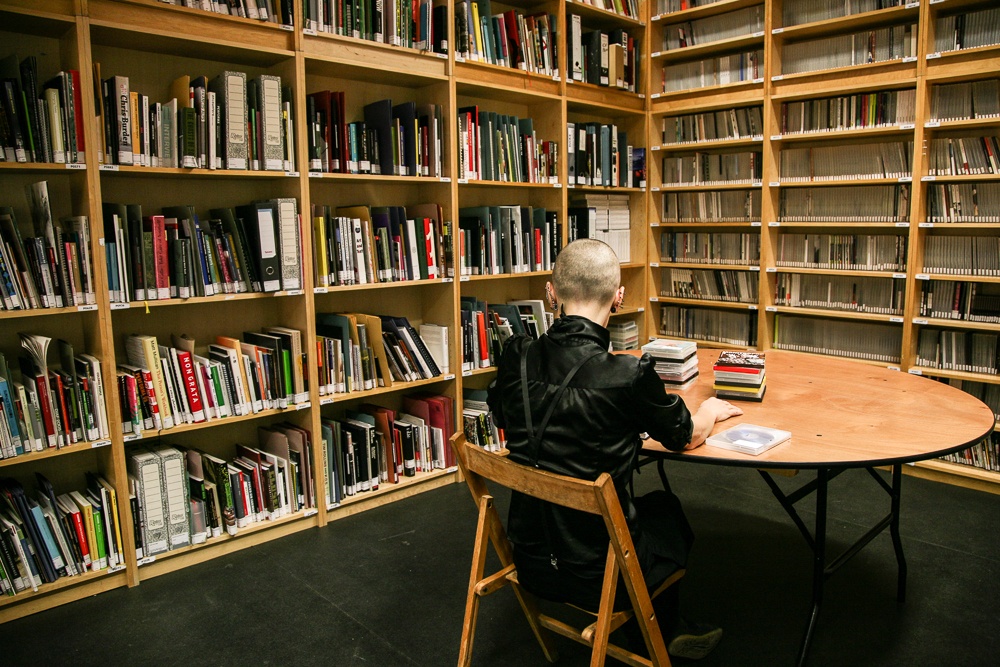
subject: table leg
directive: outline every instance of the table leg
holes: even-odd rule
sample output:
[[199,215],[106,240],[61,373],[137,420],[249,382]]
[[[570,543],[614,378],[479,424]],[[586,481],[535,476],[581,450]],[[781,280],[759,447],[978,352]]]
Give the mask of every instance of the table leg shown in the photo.
[[892,466],[891,512],[890,527],[890,533],[897,562],[897,602],[905,602],[907,568],[902,546],[899,527],[901,496],[901,482],[902,478],[901,465],[897,463]]
[[816,508],[815,529],[813,537],[813,572],[812,595],[812,609],[806,631],[801,646],[797,663],[800,667],[804,665],[812,635],[816,625],[823,596],[824,585],[826,576],[826,540],[827,498],[829,471],[821,468],[817,471],[816,490]]

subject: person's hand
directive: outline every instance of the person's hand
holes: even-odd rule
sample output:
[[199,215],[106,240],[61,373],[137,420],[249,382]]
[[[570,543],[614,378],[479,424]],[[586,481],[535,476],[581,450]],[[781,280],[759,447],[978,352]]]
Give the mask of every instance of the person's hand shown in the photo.
[[743,413],[742,409],[727,401],[713,397],[705,400],[699,408],[699,411],[704,410],[714,417],[714,422],[720,422],[728,419],[732,417],[742,415]]

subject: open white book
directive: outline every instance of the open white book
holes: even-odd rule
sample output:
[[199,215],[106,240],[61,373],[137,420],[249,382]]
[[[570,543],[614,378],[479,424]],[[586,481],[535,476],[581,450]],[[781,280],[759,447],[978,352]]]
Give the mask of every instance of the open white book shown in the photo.
[[740,452],[752,455],[757,455],[791,438],[791,432],[749,424],[739,424],[708,438],[706,444],[716,447]]

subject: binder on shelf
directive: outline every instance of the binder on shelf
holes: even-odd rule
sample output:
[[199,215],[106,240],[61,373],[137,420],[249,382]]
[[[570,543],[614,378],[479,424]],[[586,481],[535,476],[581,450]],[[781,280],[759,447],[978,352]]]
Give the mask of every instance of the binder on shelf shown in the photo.
[[[234,71],[224,71],[209,82],[207,89],[216,94],[218,102],[225,111],[218,120],[222,142],[222,156],[225,169],[246,170],[249,166],[249,143],[247,131],[248,114],[247,99],[247,78],[245,73]],[[179,102],[182,98],[175,94]]]
[[279,208],[271,201],[259,201],[248,205],[237,206],[236,211],[246,229],[246,236],[250,246],[249,250],[250,258],[261,284],[259,291],[266,292],[278,291],[282,289],[282,257],[280,253],[280,242],[281,234]]

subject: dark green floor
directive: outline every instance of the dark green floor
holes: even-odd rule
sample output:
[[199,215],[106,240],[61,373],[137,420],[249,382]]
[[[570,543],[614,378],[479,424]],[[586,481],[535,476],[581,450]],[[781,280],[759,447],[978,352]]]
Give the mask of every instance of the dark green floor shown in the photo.
[[[465,485],[454,485],[292,536],[145,582],[135,589],[113,591],[0,626],[0,665],[325,665],[453,665],[456,660],[475,517]],[[907,603],[895,603],[895,564],[888,536],[880,536],[830,580],[808,664],[814,665],[1000,665],[1000,497],[905,477],[902,531],[909,568]],[[793,665],[809,607],[809,555],[802,540],[755,472],[679,463],[670,472],[674,489],[682,498],[699,537],[681,594],[686,616],[722,625],[726,633],[721,644],[701,665]],[[483,601],[474,665],[546,665],[508,590]],[[837,552],[885,513],[886,498],[864,471],[851,471],[832,481],[830,511],[831,550]],[[582,648],[560,639],[561,665],[587,664]],[[654,474],[643,473],[637,486],[640,492],[658,484]]]

